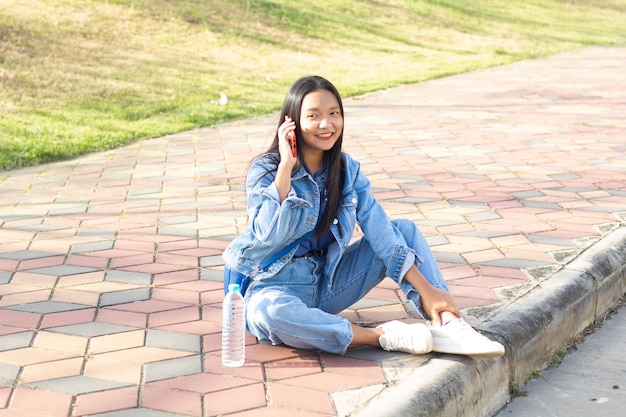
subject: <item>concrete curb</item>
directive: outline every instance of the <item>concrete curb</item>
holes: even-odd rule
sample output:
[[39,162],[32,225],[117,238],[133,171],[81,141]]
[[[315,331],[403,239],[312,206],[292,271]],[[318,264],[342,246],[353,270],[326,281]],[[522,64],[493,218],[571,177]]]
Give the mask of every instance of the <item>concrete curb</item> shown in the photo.
[[509,383],[523,384],[535,372],[542,370],[551,360],[554,354],[614,306],[626,291],[626,228],[621,228],[594,245],[575,260],[531,291],[495,315],[479,327],[481,332],[488,333],[507,347],[506,355],[498,359],[478,359],[456,356],[436,356],[412,372],[392,387],[384,391],[352,416],[356,417],[409,416],[422,417],[466,417],[491,416],[504,406],[509,398]]

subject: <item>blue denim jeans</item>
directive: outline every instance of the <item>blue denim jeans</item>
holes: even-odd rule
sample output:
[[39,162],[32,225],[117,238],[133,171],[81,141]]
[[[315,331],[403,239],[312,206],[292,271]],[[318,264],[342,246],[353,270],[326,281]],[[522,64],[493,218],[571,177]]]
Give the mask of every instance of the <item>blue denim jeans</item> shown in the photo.
[[[336,315],[358,301],[386,277],[386,268],[383,260],[377,257],[366,239],[362,239],[349,246],[339,264],[334,279],[325,276],[323,266],[325,261],[322,256],[313,256],[294,258],[274,276],[253,282],[245,295],[247,330],[262,342],[288,345],[296,348],[317,349],[333,353],[344,354],[352,339],[352,331],[350,321]],[[401,219],[392,221],[401,232],[410,248],[416,252],[416,264],[421,272],[434,287],[449,290],[434,257],[422,234],[412,222]],[[422,309],[419,295],[413,286],[402,278],[399,284],[407,298],[424,318],[430,319]]]

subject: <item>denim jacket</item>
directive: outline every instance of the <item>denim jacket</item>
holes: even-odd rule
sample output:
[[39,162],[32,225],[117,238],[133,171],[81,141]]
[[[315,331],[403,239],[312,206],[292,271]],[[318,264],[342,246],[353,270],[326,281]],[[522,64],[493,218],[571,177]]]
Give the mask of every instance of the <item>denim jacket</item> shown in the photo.
[[[248,222],[245,232],[232,241],[223,254],[227,267],[255,279],[264,279],[277,274],[296,252],[296,247],[261,271],[260,265],[267,259],[315,228],[318,221],[321,197],[317,184],[310,174],[303,167],[292,175],[290,193],[281,204],[277,187],[274,183],[276,165],[268,155],[262,155],[254,160],[249,169],[246,182]],[[390,221],[382,207],[372,196],[369,181],[361,171],[359,162],[344,153],[345,178],[341,208],[331,227],[334,238],[326,252],[325,273],[327,277],[332,277],[339,262],[350,242],[357,222],[370,245],[387,266],[387,275],[398,283],[413,263],[421,261],[413,250],[408,247],[402,235]]]

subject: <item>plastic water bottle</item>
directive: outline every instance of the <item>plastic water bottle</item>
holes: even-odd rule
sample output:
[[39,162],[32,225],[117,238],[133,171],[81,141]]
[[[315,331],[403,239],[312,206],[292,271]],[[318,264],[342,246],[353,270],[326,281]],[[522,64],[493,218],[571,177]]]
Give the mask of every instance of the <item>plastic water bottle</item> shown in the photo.
[[244,300],[240,290],[239,284],[230,284],[228,288],[229,290],[223,301],[222,347],[222,365],[230,367],[238,367],[243,366],[245,359],[245,329]]

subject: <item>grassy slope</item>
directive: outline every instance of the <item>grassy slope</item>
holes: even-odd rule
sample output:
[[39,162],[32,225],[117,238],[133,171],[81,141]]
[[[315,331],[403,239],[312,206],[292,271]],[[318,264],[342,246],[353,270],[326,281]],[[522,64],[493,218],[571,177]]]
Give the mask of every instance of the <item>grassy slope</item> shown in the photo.
[[[0,170],[75,157],[84,153],[108,149],[137,140],[272,111],[279,106],[289,85],[300,75],[316,73],[330,78],[345,96],[557,52],[593,44],[624,44],[626,37],[626,0],[534,0],[522,1],[500,0],[385,0],[271,1],[245,0],[0,0]],[[221,91],[229,96],[228,106],[215,105]]]

